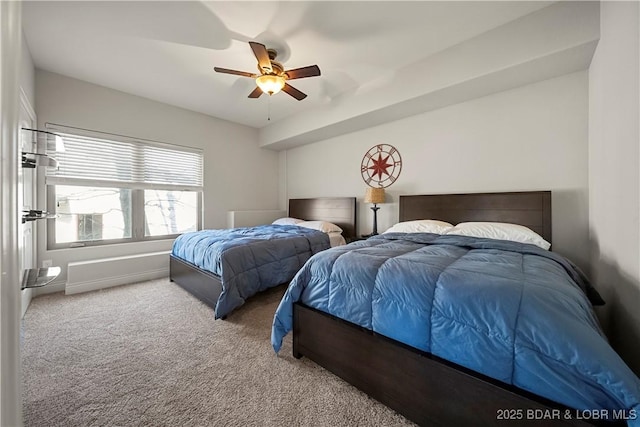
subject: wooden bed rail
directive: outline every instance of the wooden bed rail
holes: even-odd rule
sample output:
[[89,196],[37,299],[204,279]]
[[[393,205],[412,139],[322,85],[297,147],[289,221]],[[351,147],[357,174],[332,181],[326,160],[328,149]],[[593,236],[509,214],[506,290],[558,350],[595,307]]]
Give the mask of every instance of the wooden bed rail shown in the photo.
[[307,357],[379,401],[421,426],[468,426],[472,425],[493,426],[545,425],[552,426],[626,425],[606,422],[592,424],[586,420],[576,419],[575,411],[533,394],[490,378],[385,337],[297,302],[294,307],[293,354],[295,358]]

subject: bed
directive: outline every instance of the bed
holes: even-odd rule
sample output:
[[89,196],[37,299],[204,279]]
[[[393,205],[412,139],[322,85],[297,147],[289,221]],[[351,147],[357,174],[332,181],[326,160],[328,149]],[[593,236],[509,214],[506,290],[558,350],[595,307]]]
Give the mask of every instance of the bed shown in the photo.
[[[170,279],[215,310],[215,319],[224,318],[233,310],[243,304],[246,299],[259,291],[288,282],[312,254],[329,247],[333,238],[321,232],[291,225],[272,225],[223,230],[206,230],[181,236],[175,241],[170,260]],[[320,198],[289,199],[288,217],[312,221],[325,221],[342,228],[342,237],[348,241],[355,237],[356,223],[356,199],[352,197]],[[223,252],[218,257],[202,251],[210,251],[213,246],[203,247],[204,240],[219,244],[217,249]],[[186,245],[190,243],[189,252]],[[185,244],[186,239],[192,239]]]
[[[296,358],[307,357],[420,425],[491,425],[543,422],[547,425],[590,425],[605,421],[638,424],[640,416],[640,381],[613,351],[601,336],[587,296],[588,285],[570,263],[566,265],[553,253],[528,245],[462,236],[396,235],[383,235],[315,255],[292,281],[274,317],[272,343],[277,351],[287,330],[293,328],[293,353]],[[453,224],[469,221],[494,221],[525,225],[551,243],[551,192],[518,192],[400,197],[400,221],[429,218],[447,221]],[[431,295],[421,294],[418,287],[393,285],[391,277],[407,277],[405,284],[421,278],[410,275],[409,270],[422,272],[434,267],[439,260],[424,265],[416,263],[440,251],[448,255],[450,251],[461,252],[460,257],[438,270]],[[384,310],[393,305],[388,295],[418,292],[410,301],[425,299],[433,305],[425,315],[430,321],[427,339],[411,331],[420,331],[423,325],[396,318],[406,317],[411,320],[422,315],[422,307],[409,317],[412,308]],[[522,276],[522,291],[512,292],[502,273],[510,258],[522,260],[521,270],[536,272],[533,276]],[[494,286],[502,292],[497,299],[485,287],[484,278],[466,264],[453,264],[463,258],[489,267],[487,287]],[[528,305],[544,294],[554,295],[549,301],[567,322],[552,322],[544,306]],[[540,346],[554,345],[575,350],[567,355],[558,353],[557,360],[550,360]],[[546,270],[559,279],[548,292],[536,279]],[[371,271],[368,285],[364,257],[387,268]],[[503,301],[515,310],[512,318],[496,314]],[[359,299],[370,305],[372,312],[363,314],[355,309]],[[381,257],[379,250],[410,254],[403,258]],[[423,253],[417,259],[410,250],[416,244]],[[509,342],[510,326],[503,329],[504,324],[512,325],[515,337]],[[466,284],[460,277],[469,273],[473,279]],[[472,289],[474,280],[483,283],[482,289]],[[394,271],[396,259],[406,262]],[[351,297],[342,302],[339,292]],[[366,291],[377,287],[378,295]],[[537,286],[524,287],[525,281]],[[491,334],[493,341],[483,340]]]

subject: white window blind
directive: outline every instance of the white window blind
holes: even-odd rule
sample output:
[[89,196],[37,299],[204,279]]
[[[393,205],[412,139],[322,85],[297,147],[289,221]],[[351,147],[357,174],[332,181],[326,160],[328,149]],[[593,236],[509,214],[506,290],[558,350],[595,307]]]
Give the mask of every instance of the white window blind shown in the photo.
[[78,185],[107,186],[128,188],[203,191],[203,156],[200,150],[166,144],[135,140],[125,141],[70,134],[56,131],[63,139],[65,152],[50,153],[58,161],[60,166],[55,170],[47,170],[46,183],[53,185]]

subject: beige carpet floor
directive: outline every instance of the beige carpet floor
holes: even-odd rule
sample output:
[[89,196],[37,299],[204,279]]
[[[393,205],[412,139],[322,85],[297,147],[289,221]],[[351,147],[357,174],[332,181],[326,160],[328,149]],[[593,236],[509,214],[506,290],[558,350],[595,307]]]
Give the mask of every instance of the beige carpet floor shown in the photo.
[[211,310],[167,279],[163,279],[70,296],[55,294],[36,297],[25,315],[22,330],[23,391],[25,426],[204,426],[352,426],[413,425],[404,418],[305,358],[298,360],[292,357],[290,334],[279,356],[275,355],[270,345],[270,330],[274,312],[284,291],[283,286],[257,295],[223,321],[215,321]]

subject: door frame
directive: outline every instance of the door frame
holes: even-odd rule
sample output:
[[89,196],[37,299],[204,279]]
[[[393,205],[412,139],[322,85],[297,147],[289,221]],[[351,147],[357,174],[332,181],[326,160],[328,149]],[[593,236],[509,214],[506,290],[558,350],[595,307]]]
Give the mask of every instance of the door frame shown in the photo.
[[0,426],[22,426],[22,406],[20,340],[20,316],[21,308],[18,248],[19,211],[17,194],[18,184],[18,169],[20,162],[18,147],[19,83],[19,69],[21,61],[22,34],[21,29],[21,1],[0,1],[0,153],[2,161],[0,163],[0,351]]

